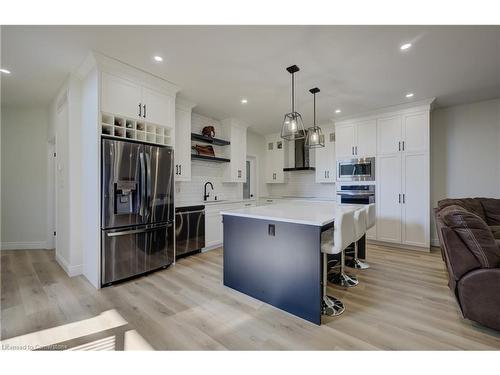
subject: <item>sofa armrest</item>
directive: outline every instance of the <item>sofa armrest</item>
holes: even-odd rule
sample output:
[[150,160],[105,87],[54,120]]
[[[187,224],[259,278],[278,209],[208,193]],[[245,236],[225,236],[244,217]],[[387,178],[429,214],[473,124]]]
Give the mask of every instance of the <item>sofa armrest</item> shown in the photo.
[[478,269],[470,272],[463,276],[458,283],[458,296],[464,317],[478,322],[493,329],[500,330],[500,268],[488,269]]

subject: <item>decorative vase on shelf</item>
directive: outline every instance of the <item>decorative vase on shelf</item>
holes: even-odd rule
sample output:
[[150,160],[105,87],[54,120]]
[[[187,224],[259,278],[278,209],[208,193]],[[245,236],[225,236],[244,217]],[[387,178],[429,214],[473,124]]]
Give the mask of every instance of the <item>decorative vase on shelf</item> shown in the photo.
[[212,138],[215,137],[215,130],[214,126],[207,126],[202,129],[202,135],[206,137]]

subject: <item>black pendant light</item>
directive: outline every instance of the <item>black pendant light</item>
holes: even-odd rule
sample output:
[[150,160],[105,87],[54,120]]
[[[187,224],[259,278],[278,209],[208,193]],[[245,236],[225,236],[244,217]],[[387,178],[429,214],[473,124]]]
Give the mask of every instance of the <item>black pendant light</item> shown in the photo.
[[307,129],[307,134],[305,143],[305,147],[314,148],[325,147],[325,138],[320,127],[316,125],[316,94],[321,91],[318,87],[308,90],[313,94],[314,112],[314,117],[313,126]]
[[290,141],[298,139],[303,139],[305,136],[305,130],[302,119],[301,115],[297,112],[295,112],[294,103],[294,74],[300,70],[296,65],[294,65],[285,69],[291,74],[292,92],[291,99],[292,109],[290,113],[285,114],[281,132],[281,138]]

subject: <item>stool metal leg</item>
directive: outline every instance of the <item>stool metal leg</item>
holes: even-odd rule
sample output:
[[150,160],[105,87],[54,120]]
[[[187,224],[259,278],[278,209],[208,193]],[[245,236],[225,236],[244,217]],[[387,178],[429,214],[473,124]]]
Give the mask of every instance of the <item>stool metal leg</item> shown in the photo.
[[358,269],[366,269],[370,267],[369,264],[363,261],[358,258],[358,242],[353,243],[355,246],[354,257],[347,262],[346,265],[351,268]]
[[333,283],[345,287],[352,287],[357,286],[359,282],[355,276],[346,274],[344,271],[345,263],[345,250],[341,252],[341,256],[340,269],[338,273],[333,273],[328,276],[328,280]]
[[334,297],[327,295],[327,281],[328,283],[327,276],[328,271],[327,262],[327,254],[323,252],[323,277],[322,284],[323,282],[322,288],[323,292],[322,307],[322,314],[330,316],[337,316],[342,314],[345,310],[343,303],[338,299]]

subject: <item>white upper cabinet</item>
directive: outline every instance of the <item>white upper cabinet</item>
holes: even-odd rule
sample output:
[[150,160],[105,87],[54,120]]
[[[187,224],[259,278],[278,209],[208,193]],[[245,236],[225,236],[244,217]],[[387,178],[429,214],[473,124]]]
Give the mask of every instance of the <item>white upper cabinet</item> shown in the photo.
[[315,151],[316,164],[315,167],[315,179],[317,183],[331,183],[335,182],[336,178],[336,170],[335,147],[335,131],[333,125],[328,127],[322,127],[322,130],[325,137],[325,147],[316,148]]
[[376,122],[371,120],[362,122],[356,124],[356,136],[357,140],[355,149],[357,157],[372,157],[376,155],[376,145],[377,147],[376,138]]
[[141,97],[142,94],[140,85],[126,79],[107,73],[102,72],[102,84],[101,107],[103,111],[113,114],[120,115],[136,119],[140,119],[139,114],[140,109]]
[[144,86],[134,81],[105,72],[102,73],[101,107],[103,112],[124,116],[132,119],[141,120],[158,125],[174,128],[174,110],[175,96],[164,93]]
[[416,152],[427,151],[429,148],[429,112],[423,112],[421,113],[411,114],[403,116],[403,140],[404,144],[402,146],[403,151],[412,152]]
[[224,130],[223,135],[230,141],[230,145],[224,146],[226,151],[226,157],[230,159],[230,161],[226,166],[224,173],[224,182],[240,182],[242,183],[246,181],[246,175],[247,131],[247,126],[237,120],[231,119],[223,120],[222,123]]
[[191,120],[193,104],[184,100],[176,99],[176,105],[175,120],[176,124],[175,129],[175,151],[174,155],[175,163],[175,181],[191,181]]
[[389,155],[401,151],[402,133],[401,125],[402,123],[402,116],[400,115],[390,117],[377,119],[377,155]]
[[142,88],[142,95],[141,104],[143,109],[142,114],[143,118],[147,121],[155,124],[159,124],[171,127],[173,126],[172,119],[172,111],[174,99],[170,96],[148,88]]
[[281,138],[279,134],[275,134],[266,137],[266,166],[265,183],[285,183],[285,175],[283,169],[285,166],[285,154],[287,151],[286,146],[286,142]]
[[347,124],[349,125],[336,126],[336,154],[337,159],[341,159],[350,158],[354,156],[354,144],[356,143],[355,132],[355,124]]
[[344,159],[356,157],[372,157],[376,155],[377,145],[376,133],[377,131],[375,120],[366,120],[368,121],[352,122],[347,124],[339,123],[336,127],[336,155],[337,159]]

